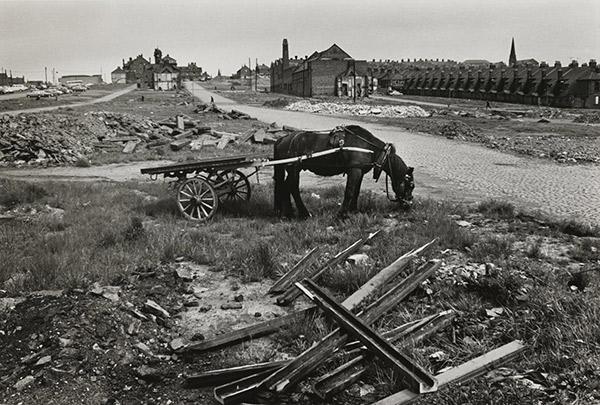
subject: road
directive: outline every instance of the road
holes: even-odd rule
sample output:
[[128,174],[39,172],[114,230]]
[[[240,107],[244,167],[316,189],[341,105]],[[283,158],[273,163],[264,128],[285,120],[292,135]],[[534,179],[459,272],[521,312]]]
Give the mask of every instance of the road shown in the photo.
[[15,99],[26,97],[27,93],[25,92],[19,92],[15,93],[11,93],[5,94],[0,95],[0,101],[6,100]]
[[414,166],[417,187],[427,190],[427,195],[448,196],[469,199],[499,198],[510,201],[523,208],[537,210],[562,217],[568,217],[600,224],[600,166],[566,165],[528,157],[522,157],[463,142],[426,134],[407,132],[396,127],[374,124],[367,124],[347,118],[242,105],[205,89],[198,83],[186,82],[186,86],[196,97],[208,103],[212,95],[218,106],[227,110],[234,108],[266,122],[274,122],[304,129],[319,130],[330,129],[338,125],[353,124],[364,126],[381,139],[394,144],[398,153],[409,165]]
[[60,108],[67,108],[65,107],[73,108],[77,107],[105,102],[112,100],[127,93],[132,91],[138,86],[133,85],[126,88],[107,95],[99,98],[94,99],[76,103],[62,105],[58,105],[46,107],[41,107],[28,109],[5,111],[0,111],[0,115],[15,115],[21,113],[29,113],[44,112],[56,110]]

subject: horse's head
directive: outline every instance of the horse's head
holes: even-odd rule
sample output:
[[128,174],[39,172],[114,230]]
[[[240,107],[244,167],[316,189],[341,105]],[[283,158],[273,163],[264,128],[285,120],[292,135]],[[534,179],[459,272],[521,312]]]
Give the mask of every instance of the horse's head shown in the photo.
[[415,168],[407,166],[401,158],[393,152],[389,157],[387,163],[384,167],[388,166],[388,170],[386,170],[391,178],[392,184],[392,188],[394,191],[397,201],[403,209],[409,209],[412,205],[413,196],[412,193],[415,187],[413,173]]

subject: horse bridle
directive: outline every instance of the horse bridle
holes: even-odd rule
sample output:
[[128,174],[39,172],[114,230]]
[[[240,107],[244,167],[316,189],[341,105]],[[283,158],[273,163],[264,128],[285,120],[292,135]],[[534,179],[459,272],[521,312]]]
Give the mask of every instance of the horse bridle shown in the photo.
[[[374,168],[374,180],[377,182],[383,170],[383,166],[387,163],[389,171],[386,171],[386,196],[390,202],[399,202],[401,199],[390,197],[389,188],[389,178],[392,178],[392,184],[395,179],[388,173],[393,173],[390,157],[389,159],[392,149],[392,143],[385,143],[383,148],[377,145],[352,131],[345,126],[336,126],[331,132],[331,134],[340,131],[347,132],[355,136],[375,148],[381,152],[377,155],[373,164]],[[409,202],[402,197],[401,201],[405,204],[409,204]]]

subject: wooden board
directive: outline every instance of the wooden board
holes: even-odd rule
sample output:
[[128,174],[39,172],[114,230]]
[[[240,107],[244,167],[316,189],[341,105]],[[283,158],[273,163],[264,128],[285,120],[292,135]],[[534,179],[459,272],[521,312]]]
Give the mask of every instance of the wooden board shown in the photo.
[[[463,382],[486,373],[509,361],[517,357],[525,348],[524,344],[520,341],[515,340],[509,343],[451,369],[443,373],[436,375],[440,387],[452,383],[456,383]],[[407,389],[405,389],[374,403],[373,405],[396,405],[410,403],[420,395]]]

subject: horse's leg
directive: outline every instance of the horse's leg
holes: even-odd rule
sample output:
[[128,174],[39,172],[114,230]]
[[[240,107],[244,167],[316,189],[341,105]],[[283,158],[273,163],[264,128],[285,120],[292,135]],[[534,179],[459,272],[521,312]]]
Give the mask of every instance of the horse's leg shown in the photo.
[[287,172],[287,176],[281,188],[281,202],[283,211],[282,212],[285,217],[290,218],[294,217],[294,210],[291,201],[291,197],[290,193],[292,192],[292,186],[290,183],[294,173],[297,169],[291,167],[284,170]]
[[354,186],[355,187],[355,191],[350,202],[349,207],[349,211],[354,212],[358,211],[358,200],[362,182],[364,175],[361,170],[360,176],[359,174]]
[[289,190],[294,199],[298,213],[299,218],[307,218],[311,216],[310,212],[308,210],[302,201],[299,189],[300,170],[298,169],[288,171],[288,180]]
[[277,216],[283,215],[284,208],[285,186],[285,168],[279,164],[274,167],[274,209]]
[[340,210],[337,215],[342,217],[346,215],[349,210],[356,209],[358,196],[363,175],[361,168],[352,168],[347,171],[347,182],[344,195],[344,199]]

